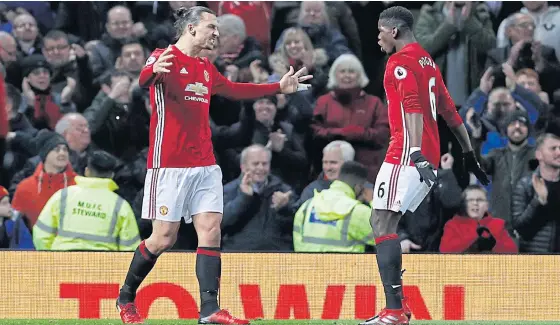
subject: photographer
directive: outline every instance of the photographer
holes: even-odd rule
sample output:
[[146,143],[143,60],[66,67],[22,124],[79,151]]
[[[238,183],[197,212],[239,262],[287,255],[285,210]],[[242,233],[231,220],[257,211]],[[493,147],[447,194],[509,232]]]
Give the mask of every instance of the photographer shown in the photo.
[[440,252],[445,253],[463,253],[468,252],[472,253],[481,252],[506,253],[517,253],[518,249],[505,227],[505,222],[501,219],[492,217],[488,212],[488,205],[487,194],[484,188],[478,185],[469,185],[463,193],[462,210],[449,221],[445,225],[444,231],[440,246]]
[[560,66],[554,48],[542,44],[541,42],[534,39],[535,23],[531,15],[523,13],[517,13],[506,19],[506,34],[510,41],[510,45],[504,47],[492,49],[488,52],[486,65],[487,67],[499,65],[505,62],[512,66],[515,71],[525,68],[534,69],[538,74],[544,91],[551,96],[553,91],[560,87],[560,83],[557,78],[560,73]]

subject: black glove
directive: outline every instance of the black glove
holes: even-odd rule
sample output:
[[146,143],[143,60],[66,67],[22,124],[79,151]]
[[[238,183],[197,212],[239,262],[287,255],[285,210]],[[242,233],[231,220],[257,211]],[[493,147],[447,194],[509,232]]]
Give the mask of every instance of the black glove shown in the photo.
[[416,151],[410,154],[411,159],[414,163],[416,168],[420,175],[420,182],[424,181],[429,187],[436,181],[436,177],[433,166],[427,161],[420,151]]
[[478,247],[480,251],[492,251],[492,250],[496,244],[496,241],[494,237],[490,232],[488,228],[483,226],[479,226],[477,229],[478,238],[477,241]]
[[463,161],[466,172],[472,172],[481,183],[486,186],[490,183],[490,182],[487,175],[486,174],[482,169],[475,156],[474,151],[470,151],[466,153],[463,153]]

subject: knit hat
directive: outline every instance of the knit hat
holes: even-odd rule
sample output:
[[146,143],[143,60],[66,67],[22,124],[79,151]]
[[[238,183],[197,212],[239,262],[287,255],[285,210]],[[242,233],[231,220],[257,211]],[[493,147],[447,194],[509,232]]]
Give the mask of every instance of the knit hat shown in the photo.
[[97,150],[90,154],[88,158],[88,166],[92,168],[96,171],[104,173],[109,172],[113,172],[116,167],[118,162],[116,158],[107,152],[101,150]]
[[1,186],[0,187],[0,200],[1,200],[5,197],[9,195],[9,193],[7,189],[5,187]]
[[531,125],[528,114],[525,110],[516,110],[503,117],[503,124],[501,124],[502,131],[504,135],[507,134],[507,130],[508,126],[517,121],[518,121],[523,124],[527,127],[529,132],[527,133],[531,134],[532,130]]
[[34,69],[42,67],[48,69],[52,74],[52,69],[50,65],[46,60],[44,56],[39,54],[33,54],[22,59],[21,62],[21,66],[24,78],[25,77],[27,77]]
[[507,116],[506,117],[507,123],[506,125],[508,126],[513,123],[517,121],[518,121],[524,124],[528,127],[530,126],[529,116],[525,110],[516,110],[511,113]]
[[35,140],[37,149],[42,162],[44,162],[49,152],[56,148],[58,145],[63,144],[68,148],[68,144],[62,135],[46,129],[42,129],[37,135]]

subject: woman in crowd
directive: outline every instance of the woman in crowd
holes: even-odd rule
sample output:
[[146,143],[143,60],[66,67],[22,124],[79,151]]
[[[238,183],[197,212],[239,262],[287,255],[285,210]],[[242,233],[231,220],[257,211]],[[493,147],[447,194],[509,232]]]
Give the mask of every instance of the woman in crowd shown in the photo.
[[[314,111],[314,116],[312,125],[315,142],[315,148],[321,149],[328,143],[335,140],[344,140],[349,142],[356,150],[355,161],[359,162],[368,167],[368,180],[373,183],[383,161],[389,138],[389,131],[387,109],[380,98],[366,93],[362,90],[369,82],[362,65],[358,58],[352,54],[343,54],[335,60],[329,72],[329,81],[327,87],[331,92],[318,98]],[[320,153],[315,153],[315,164],[320,163],[321,157]]]

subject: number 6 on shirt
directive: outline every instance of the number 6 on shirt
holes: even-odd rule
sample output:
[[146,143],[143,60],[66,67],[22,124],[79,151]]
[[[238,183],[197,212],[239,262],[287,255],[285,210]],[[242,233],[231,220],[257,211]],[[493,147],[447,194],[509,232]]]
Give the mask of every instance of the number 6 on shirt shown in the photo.
[[435,120],[437,120],[436,101],[436,96],[433,90],[433,89],[436,85],[436,78],[432,76],[429,80],[429,98],[432,116]]

